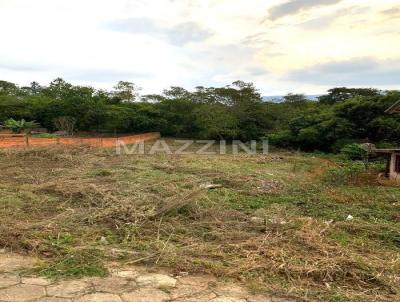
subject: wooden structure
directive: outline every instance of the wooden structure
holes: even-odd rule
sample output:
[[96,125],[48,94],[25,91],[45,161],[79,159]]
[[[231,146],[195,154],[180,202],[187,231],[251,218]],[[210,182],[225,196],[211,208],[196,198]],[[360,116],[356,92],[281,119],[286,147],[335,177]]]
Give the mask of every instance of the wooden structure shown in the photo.
[[[377,149],[373,151],[377,153],[387,156],[386,177],[390,177],[390,179],[400,183],[400,148],[394,148],[392,149]],[[385,111],[386,113],[393,114],[395,113],[400,114],[400,101],[398,101]]]
[[394,113],[400,113],[400,101],[398,101],[385,111],[387,113],[393,114]]
[[381,154],[386,156],[387,158],[386,173],[385,171],[386,177],[387,177],[391,178],[390,179],[400,183],[400,148],[398,149],[378,149],[374,150],[376,153]]

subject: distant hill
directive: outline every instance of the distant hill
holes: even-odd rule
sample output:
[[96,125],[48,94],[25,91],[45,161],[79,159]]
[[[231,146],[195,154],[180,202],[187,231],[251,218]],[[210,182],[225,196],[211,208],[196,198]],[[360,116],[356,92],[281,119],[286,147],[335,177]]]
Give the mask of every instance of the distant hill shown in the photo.
[[[267,102],[276,102],[278,103],[283,101],[284,96],[282,95],[280,96],[262,96],[262,99]],[[306,95],[306,97],[307,99],[316,101],[320,95]]]

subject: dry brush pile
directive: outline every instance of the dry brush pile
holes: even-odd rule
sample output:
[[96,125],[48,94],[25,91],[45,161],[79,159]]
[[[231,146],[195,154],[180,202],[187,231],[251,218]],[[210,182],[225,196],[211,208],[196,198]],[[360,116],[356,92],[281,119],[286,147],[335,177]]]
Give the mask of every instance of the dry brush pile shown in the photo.
[[[166,266],[176,271],[207,272],[223,278],[234,278],[245,281],[254,290],[268,290],[311,301],[319,300],[324,301],[391,301],[399,297],[400,251],[395,234],[399,229],[395,219],[380,220],[374,225],[364,218],[356,222],[328,216],[347,209],[343,201],[341,188],[321,184],[318,179],[324,167],[329,168],[329,161],[289,154],[264,156],[230,155],[210,157],[201,156],[143,155],[118,156],[109,151],[80,147],[64,149],[55,148],[2,151],[0,163],[0,202],[1,207],[0,246],[16,251],[36,254],[49,260],[77,255],[77,251],[100,251],[104,260],[115,259],[128,263]],[[395,191],[383,188],[378,193],[387,208],[376,208],[378,218],[397,209],[396,198],[400,197]],[[331,202],[337,209],[330,212]]]

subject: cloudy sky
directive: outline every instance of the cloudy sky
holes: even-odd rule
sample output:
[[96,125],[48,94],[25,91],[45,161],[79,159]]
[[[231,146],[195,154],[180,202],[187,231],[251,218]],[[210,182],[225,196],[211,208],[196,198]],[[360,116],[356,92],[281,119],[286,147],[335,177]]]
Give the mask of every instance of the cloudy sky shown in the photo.
[[264,95],[277,95],[293,92],[313,94],[320,93],[333,86],[371,86],[387,89],[400,89],[400,0],[178,0],[0,0],[0,79],[6,80],[25,85],[34,80],[44,84],[59,76],[75,84],[87,84],[100,88],[110,88],[119,80],[132,81],[143,88],[143,93],[158,92],[172,85],[182,86],[189,89],[199,85],[208,86],[222,86],[239,79],[254,82]]

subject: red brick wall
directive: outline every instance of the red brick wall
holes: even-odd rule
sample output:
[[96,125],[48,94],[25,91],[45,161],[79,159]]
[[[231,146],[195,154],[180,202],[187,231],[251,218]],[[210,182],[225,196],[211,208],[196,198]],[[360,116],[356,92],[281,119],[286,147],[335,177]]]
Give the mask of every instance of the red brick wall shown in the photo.
[[32,146],[61,145],[80,145],[84,144],[93,146],[98,147],[115,147],[117,140],[122,142],[126,144],[131,144],[142,141],[154,140],[160,138],[160,133],[156,132],[127,136],[116,138],[51,138],[43,138],[21,137],[5,137],[0,136],[0,148],[6,148],[23,147]]

